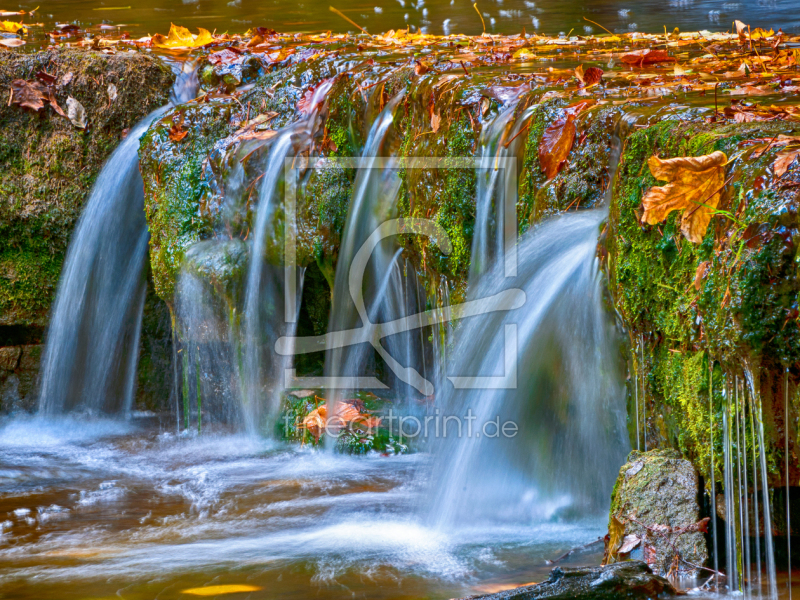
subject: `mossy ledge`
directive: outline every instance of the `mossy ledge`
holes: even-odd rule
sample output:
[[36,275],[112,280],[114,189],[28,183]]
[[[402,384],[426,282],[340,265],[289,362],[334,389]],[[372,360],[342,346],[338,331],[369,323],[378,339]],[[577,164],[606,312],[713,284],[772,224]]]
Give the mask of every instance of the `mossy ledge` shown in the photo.
[[[14,79],[33,80],[40,71],[56,77],[55,98],[65,112],[67,98],[72,96],[84,106],[87,116],[87,129],[78,129],[67,118],[60,116],[47,104],[37,112],[5,101],[0,106],[0,292],[0,345],[9,356],[18,354],[14,348],[20,349],[24,358],[18,361],[6,361],[0,371],[0,403],[0,410],[31,409],[41,344],[69,240],[94,182],[104,163],[130,127],[151,111],[166,104],[174,77],[169,67],[161,60],[136,51],[107,54],[97,51],[62,48],[28,54],[9,52],[0,53],[0,88],[8,92]],[[149,382],[141,388],[152,390],[156,377],[145,368],[141,372]],[[146,348],[153,345],[147,329],[142,339]],[[112,100],[108,93],[109,85],[116,86],[116,97]],[[144,405],[154,405],[155,399],[151,397]]]

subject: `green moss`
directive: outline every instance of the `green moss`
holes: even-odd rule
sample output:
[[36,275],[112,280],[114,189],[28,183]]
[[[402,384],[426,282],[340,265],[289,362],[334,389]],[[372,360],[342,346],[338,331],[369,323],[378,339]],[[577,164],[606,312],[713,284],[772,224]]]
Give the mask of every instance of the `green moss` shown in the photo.
[[[173,77],[168,68],[156,59],[135,52],[112,55],[73,49],[61,49],[29,54],[7,52],[0,54],[0,87],[8,90],[13,79],[33,79],[37,72],[44,71],[59,77],[72,73],[70,82],[56,87],[56,100],[63,109],[70,94],[86,108],[89,128],[81,131],[47,105],[38,112],[5,103],[0,108],[0,194],[4,200],[0,207],[0,238],[4,239],[0,253],[0,324],[45,325],[69,239],[91,188],[104,162],[119,142],[124,131],[150,112],[166,103]],[[106,92],[109,84],[117,86],[117,98],[111,103]]]

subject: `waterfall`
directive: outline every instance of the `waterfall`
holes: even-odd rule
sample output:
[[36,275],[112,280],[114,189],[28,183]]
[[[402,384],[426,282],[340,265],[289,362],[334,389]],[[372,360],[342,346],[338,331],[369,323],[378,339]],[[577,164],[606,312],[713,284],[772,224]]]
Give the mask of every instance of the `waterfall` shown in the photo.
[[[355,328],[362,324],[350,293],[350,267],[361,246],[378,227],[394,215],[400,183],[392,158],[381,161],[380,155],[386,138],[394,119],[394,112],[403,97],[402,92],[390,100],[372,124],[359,164],[339,253],[335,275],[328,332],[333,333]],[[368,264],[364,279],[367,288],[365,299],[371,322],[404,316],[398,312],[405,302],[402,296],[402,286],[390,285],[392,275],[398,267],[398,256],[396,240],[388,239],[380,243]],[[371,355],[370,348],[366,343],[349,347],[331,347],[326,350],[325,377],[349,378],[350,382],[368,385],[349,385],[341,379],[340,387],[387,387],[370,377],[371,384],[361,378]]]
[[[41,413],[53,414],[80,409],[95,414],[129,414],[133,401],[140,331],[146,288],[144,271],[149,236],[144,212],[143,183],[138,168],[139,141],[151,123],[166,112],[168,105],[149,114],[136,124],[103,166],[72,236],[62,271],[49,325],[42,362],[39,407]],[[193,70],[189,69],[178,75],[170,98],[181,103],[194,97],[197,87]]]
[[[474,291],[477,299],[514,287],[523,290],[527,302],[517,310],[492,312],[461,322],[455,334],[454,353],[448,365],[448,378],[454,385],[447,388],[439,405],[442,416],[459,418],[463,431],[447,430],[448,423],[441,419],[444,429],[434,443],[432,519],[442,527],[477,521],[527,522],[547,519],[571,505],[591,511],[607,507],[607,493],[629,446],[625,432],[624,394],[616,360],[613,338],[602,302],[602,286],[595,258],[598,228],[605,217],[604,210],[561,216],[529,232],[519,245],[519,272],[517,278],[506,278],[502,264],[497,264],[483,276]],[[493,377],[490,383],[460,390],[459,382],[469,377]],[[499,433],[508,422],[508,435]]]

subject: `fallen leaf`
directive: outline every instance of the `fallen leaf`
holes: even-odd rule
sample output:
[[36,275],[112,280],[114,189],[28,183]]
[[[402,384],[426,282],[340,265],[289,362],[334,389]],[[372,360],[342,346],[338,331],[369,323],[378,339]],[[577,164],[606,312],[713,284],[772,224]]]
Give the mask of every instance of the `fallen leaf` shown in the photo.
[[432,130],[434,133],[438,132],[440,126],[441,116],[433,112],[431,114],[431,124]]
[[622,541],[622,544],[618,550],[618,554],[628,554],[634,549],[641,543],[641,539],[637,535],[633,534],[629,534],[624,537]]
[[636,51],[625,54],[620,58],[624,63],[641,67],[645,65],[667,62],[676,62],[676,59],[668,54],[667,51],[658,49],[645,49],[647,50]]
[[18,47],[26,44],[26,42],[19,38],[0,38],[0,44],[7,47]]
[[112,102],[117,98],[117,94],[118,94],[116,86],[112,83],[108,85],[107,92],[110,101]]
[[170,30],[167,36],[159,34],[154,35],[151,40],[154,47],[175,49],[194,48],[206,45],[214,41],[213,37],[209,31],[203,28],[198,28],[198,35],[192,35],[187,28],[171,24]]
[[747,43],[747,37],[746,33],[748,26],[741,21],[735,19],[734,24],[736,28],[739,39],[740,44],[743,45]]
[[602,79],[604,72],[603,70],[597,67],[590,67],[584,71],[584,81],[587,86],[590,86],[594,84],[599,83]]
[[71,96],[69,96],[67,100],[67,117],[76,128],[85,129],[87,124],[86,117],[86,113],[85,109],[81,103]]
[[20,21],[20,23],[9,21],[0,21],[0,31],[12,33],[27,33],[27,29]]
[[59,79],[58,84],[59,87],[63,87],[69,84],[72,80],[74,76],[74,72],[70,71],[65,74]]
[[226,49],[210,54],[208,58],[209,63],[213,65],[224,65],[232,63],[240,59],[240,55],[228,49]]
[[173,123],[170,128],[168,134],[169,139],[174,142],[178,142],[181,141],[188,135],[189,131],[183,128],[182,121],[177,123]]
[[29,81],[17,79],[12,81],[11,86],[11,103],[32,109],[38,111],[44,106],[44,101],[49,99],[48,87],[37,81]]
[[315,394],[314,390],[305,390],[297,390],[289,392],[289,396],[290,395],[299,399],[303,399],[309,397],[314,396]]
[[309,88],[298,101],[297,105],[297,109],[301,114],[307,116],[323,101],[320,99],[315,99],[316,93],[319,88],[324,86],[329,88],[328,84],[332,79],[324,79],[317,84],[309,87]]
[[573,147],[576,131],[574,120],[579,113],[595,103],[595,100],[585,100],[564,108],[565,114],[546,129],[538,150],[538,154],[540,166],[548,181],[558,173]]
[[681,231],[685,237],[693,243],[700,243],[710,221],[712,214],[719,202],[725,181],[725,171],[724,167],[728,157],[720,150],[711,154],[697,157],[681,157],[663,160],[654,155],[647,161],[651,171],[656,179],[670,182],[665,186],[651,188],[643,198],[643,212],[642,223],[655,224],[664,220],[673,211],[682,209]]
[[694,284],[694,288],[699,291],[702,285],[702,280],[705,276],[709,266],[711,265],[710,261],[703,261],[698,264],[695,275]]
[[782,177],[787,171],[791,165],[800,155],[800,149],[795,150],[784,151],[777,154],[773,166],[774,172],[776,177]]
[[204,587],[192,588],[180,591],[183,594],[188,594],[198,596],[212,596],[237,593],[261,591],[263,588],[258,586],[241,584],[230,584],[226,585],[220,585]]

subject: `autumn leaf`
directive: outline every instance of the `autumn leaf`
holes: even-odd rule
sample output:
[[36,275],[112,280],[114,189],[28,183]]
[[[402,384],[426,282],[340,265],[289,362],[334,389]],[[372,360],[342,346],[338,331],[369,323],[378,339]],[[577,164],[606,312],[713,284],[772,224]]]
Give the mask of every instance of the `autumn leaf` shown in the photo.
[[643,223],[654,224],[665,220],[672,211],[682,210],[681,231],[685,237],[693,243],[700,243],[710,221],[712,214],[718,205],[725,182],[725,165],[728,157],[720,150],[711,154],[697,157],[681,157],[663,160],[654,155],[647,161],[651,171],[656,179],[669,182],[666,186],[651,188],[643,198],[644,213],[641,219]]
[[297,104],[297,109],[300,114],[306,116],[310,114],[318,105],[322,103],[322,99],[315,99],[316,93],[319,88],[323,86],[327,87],[331,79],[324,79],[317,84],[309,87],[298,101]]
[[545,130],[538,152],[540,166],[548,180],[552,179],[558,173],[569,154],[573,146],[576,132],[575,119],[578,114],[596,102],[592,100],[585,100],[572,105],[565,108],[565,115],[557,120]]
[[239,60],[240,56],[239,54],[229,49],[225,49],[208,55],[208,62],[213,65],[227,65]]
[[187,28],[171,24],[170,30],[167,36],[159,34],[152,36],[152,46],[159,48],[181,49],[201,47],[214,41],[214,38],[208,30],[202,28],[198,28],[198,35],[191,34]]
[[431,123],[432,131],[435,133],[439,131],[441,119],[440,115],[437,114],[432,111],[431,114]]
[[69,96],[67,100],[67,116],[68,118],[74,126],[80,129],[85,129],[87,124],[85,109],[81,103],[71,96]]
[[27,33],[27,29],[21,22],[19,23],[11,21],[0,21],[0,31],[12,33]]
[[668,54],[665,50],[655,49],[645,49],[647,50],[636,51],[625,54],[621,58],[622,62],[631,65],[640,67],[647,65],[668,62],[676,62],[676,59]]
[[575,77],[579,80],[580,84],[587,87],[595,84],[601,81],[604,72],[602,69],[595,67],[590,67],[584,70],[583,65],[579,65],[575,70]]
[[229,584],[227,585],[221,585],[193,588],[182,590],[180,593],[198,596],[214,596],[228,594],[250,592],[260,591],[264,588],[258,586],[241,584]]
[[698,264],[695,275],[694,283],[693,283],[695,290],[699,291],[702,285],[702,281],[706,274],[708,269],[711,264],[711,261],[703,261]]
[[12,81],[11,88],[11,98],[10,102],[25,107],[38,111],[44,106],[44,101],[48,100],[49,96],[49,91],[47,87],[38,81],[28,81],[17,79]]
[[739,39],[740,44],[743,45],[747,43],[747,37],[746,33],[748,25],[739,20],[735,20],[734,24],[736,28]]
[[0,44],[7,47],[17,47],[27,44],[24,40],[17,38],[0,38]]
[[792,164],[800,155],[800,149],[795,150],[784,151],[777,154],[773,166],[774,172],[776,177],[782,177],[788,170]]

